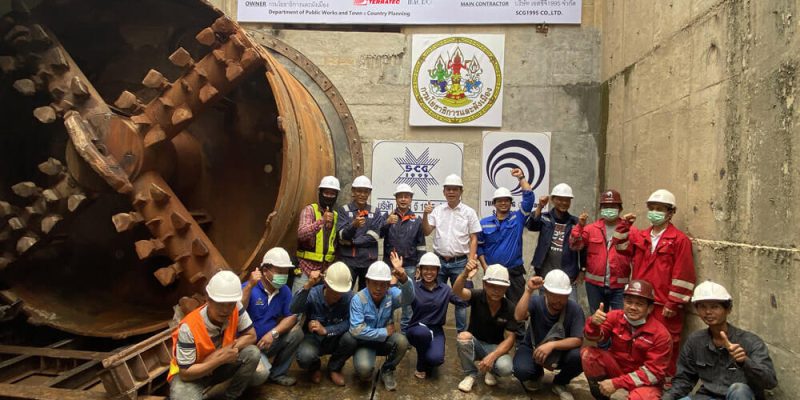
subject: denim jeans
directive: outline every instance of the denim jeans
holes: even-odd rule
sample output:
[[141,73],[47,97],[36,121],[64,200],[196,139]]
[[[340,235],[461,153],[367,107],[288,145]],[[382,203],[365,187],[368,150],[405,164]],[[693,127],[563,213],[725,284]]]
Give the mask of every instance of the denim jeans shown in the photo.
[[[357,348],[353,357],[354,368],[359,378],[363,380],[370,379],[374,370],[377,356],[386,356],[386,360],[381,367],[381,371],[393,371],[405,355],[408,345],[407,337],[399,333],[395,333],[382,342],[355,339],[357,342]],[[351,335],[348,331],[345,335]]]
[[336,336],[321,336],[311,333],[306,333],[304,339],[300,344],[297,353],[297,359],[299,368],[315,371],[321,368],[320,356],[330,354],[331,356],[328,362],[328,371],[341,371],[346,361],[354,354],[357,344],[356,340],[350,335],[343,334]]
[[[460,274],[464,271],[467,261],[466,257],[456,261],[447,262],[442,258],[440,257],[441,266],[439,270],[439,282],[443,284],[447,284],[449,279],[450,285],[452,285]],[[465,306],[456,306],[455,310],[456,328],[458,333],[465,331],[467,326],[467,311]]]
[[187,382],[184,382],[179,375],[174,376],[170,384],[170,398],[176,399],[199,400],[203,399],[203,393],[205,389],[231,378],[231,382],[223,395],[224,399],[237,399],[247,387],[251,384],[253,375],[259,362],[259,358],[260,351],[256,346],[250,345],[239,351],[236,363],[221,365],[214,370],[210,376]]
[[623,288],[613,289],[606,287],[602,287],[586,282],[585,287],[587,293],[589,309],[589,313],[593,313],[598,309],[600,302],[604,303],[606,313],[611,310],[623,309]]
[[[402,313],[400,323],[401,329],[401,333],[406,334],[407,332],[407,328],[413,314],[411,304],[402,307]],[[404,269],[408,277],[413,283],[416,270],[416,266],[408,266],[403,268]]]
[[[544,369],[542,365],[536,363],[533,359],[533,349],[525,344],[520,344],[517,348],[513,361],[514,367],[514,375],[522,382],[539,380],[544,374]],[[553,384],[565,385],[569,384],[571,380],[581,374],[582,370],[580,352],[580,348],[574,348],[562,352],[558,362],[557,370],[560,370],[553,380]]]
[[[498,347],[498,345],[484,342],[474,337],[473,337],[467,341],[457,340],[457,349],[461,366],[465,376],[477,376],[478,370],[473,361],[481,360]],[[491,371],[496,375],[504,377],[512,375],[513,369],[513,362],[510,354],[505,354],[496,359]]]
[[[726,394],[725,400],[754,400],[755,398],[754,392],[752,390],[747,384],[738,382],[730,386]],[[687,396],[680,399],[681,400],[713,400],[713,398],[705,395],[694,395],[692,396]]]
[[280,337],[266,351],[262,350],[262,358],[266,365],[270,365],[268,358],[273,357],[272,366],[268,377],[273,378],[285,375],[294,360],[299,346],[304,337],[303,332],[299,329],[293,329],[288,333]]

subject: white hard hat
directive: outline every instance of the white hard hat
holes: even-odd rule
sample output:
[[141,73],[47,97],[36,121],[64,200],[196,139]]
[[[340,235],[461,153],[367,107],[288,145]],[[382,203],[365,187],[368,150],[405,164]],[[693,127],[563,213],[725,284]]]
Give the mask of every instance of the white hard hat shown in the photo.
[[427,252],[421,256],[419,263],[419,266],[432,266],[441,267],[441,263],[439,257],[435,253],[431,252]]
[[320,183],[318,188],[321,189],[332,189],[337,191],[341,191],[340,186],[339,180],[336,177],[332,176],[327,176],[323,177]]
[[488,266],[484,275],[483,280],[484,282],[494,284],[500,286],[510,286],[509,274],[507,268],[506,268],[499,264],[493,264]]
[[691,300],[694,303],[707,300],[722,301],[731,301],[732,299],[728,291],[721,285],[711,281],[706,281],[697,285],[694,291],[694,294]]
[[372,263],[369,267],[365,277],[368,279],[376,281],[391,281],[391,271],[389,266],[384,262],[379,260]]
[[544,281],[544,287],[548,292],[559,295],[569,295],[572,291],[571,281],[567,274],[561,270],[553,270],[546,274]]
[[463,187],[463,182],[460,176],[459,176],[455,174],[449,174],[445,179],[443,183],[443,186],[456,186]]
[[663,189],[659,189],[652,193],[648,199],[647,203],[653,202],[667,204],[673,207],[676,205],[675,197],[672,193],[667,190]]
[[340,261],[337,261],[329,266],[326,271],[324,282],[333,290],[340,293],[344,293],[349,292],[352,285],[352,277],[349,269],[346,264]]
[[496,200],[500,198],[509,198],[513,199],[513,196],[510,190],[504,187],[497,188],[494,192],[492,200]]
[[294,267],[287,251],[280,247],[274,247],[266,252],[262,260],[261,266],[268,265],[272,265],[278,267],[287,268]]
[[411,187],[407,184],[401,184],[396,187],[396,189],[393,194],[395,196],[400,193],[410,193],[413,197],[414,192]]
[[373,189],[372,184],[369,178],[363,175],[355,178],[352,184],[353,189],[354,188],[360,188]]
[[572,188],[568,184],[564,183],[560,183],[553,187],[552,192],[551,190],[550,196],[554,196],[563,197],[574,198]]
[[235,273],[229,270],[223,270],[216,273],[209,281],[206,287],[207,295],[214,301],[218,303],[228,303],[241,301],[242,297],[242,293],[241,282]]

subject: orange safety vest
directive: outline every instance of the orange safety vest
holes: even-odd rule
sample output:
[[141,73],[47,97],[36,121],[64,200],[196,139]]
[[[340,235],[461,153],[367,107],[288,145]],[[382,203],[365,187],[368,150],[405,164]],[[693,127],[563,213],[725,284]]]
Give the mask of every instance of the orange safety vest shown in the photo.
[[[172,357],[167,378],[169,383],[175,374],[176,376],[180,371],[177,361],[177,356],[178,334],[181,324],[187,324],[192,334],[195,342],[196,350],[196,363],[200,363],[209,355],[217,349],[211,339],[206,328],[204,320],[200,312],[206,305],[193,311],[183,318],[177,328],[172,332]],[[237,308],[231,315],[223,335],[222,347],[228,345],[236,339],[238,324],[239,313]]]

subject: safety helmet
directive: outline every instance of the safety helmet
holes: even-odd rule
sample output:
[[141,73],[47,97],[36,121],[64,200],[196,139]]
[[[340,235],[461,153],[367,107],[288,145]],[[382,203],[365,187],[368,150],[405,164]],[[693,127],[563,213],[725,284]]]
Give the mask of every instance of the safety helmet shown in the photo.
[[564,183],[560,183],[553,187],[550,196],[554,196],[563,197],[574,198],[572,188],[568,184]]
[[419,263],[419,266],[432,266],[441,267],[441,263],[439,257],[435,253],[431,252],[427,252],[421,256]]
[[362,175],[355,178],[352,184],[352,188],[363,188],[370,189],[370,191],[373,187],[371,182],[369,178],[363,175]]
[[384,262],[379,260],[372,263],[369,267],[365,277],[368,279],[376,281],[383,281],[387,282],[391,281],[391,270],[389,266]]
[[711,281],[706,281],[701,283],[695,288],[693,296],[691,300],[693,304],[698,302],[710,300],[724,302],[731,301],[732,299],[728,291],[721,285]]
[[552,270],[545,275],[544,282],[544,287],[548,292],[559,295],[569,295],[572,291],[572,287],[570,279],[566,273],[561,270]]
[[352,277],[349,269],[346,264],[340,261],[337,261],[329,266],[326,271],[324,282],[333,290],[340,293],[344,293],[349,292],[352,285]]
[[241,301],[242,297],[242,293],[241,282],[236,274],[229,270],[222,270],[213,275],[206,287],[207,294],[214,302],[221,303],[228,303]]
[[272,265],[277,267],[286,268],[290,268],[294,266],[287,251],[280,247],[274,247],[267,251],[263,257],[262,261],[261,266]]
[[460,176],[459,176],[455,174],[449,174],[445,179],[443,183],[443,186],[456,186],[463,187],[463,182]]
[[493,264],[488,266],[485,273],[483,278],[483,282],[488,283],[494,284],[500,286],[510,286],[509,274],[507,268],[506,268],[499,264]]
[[322,178],[318,187],[320,189],[332,189],[337,191],[341,191],[339,181],[336,177],[332,176],[326,176]]
[[652,193],[648,199],[647,204],[652,202],[666,204],[675,207],[676,203],[675,197],[672,193],[667,190],[663,189],[659,189]]
[[500,198],[508,198],[513,199],[513,196],[510,190],[504,187],[497,188],[494,192],[492,200],[494,201]]
[[648,282],[644,280],[632,280],[625,288],[623,294],[626,295],[631,295],[645,298],[651,301],[655,301],[654,291],[652,285]]
[[605,204],[618,205],[622,204],[621,196],[619,192],[613,189],[609,189],[600,194],[599,204],[603,205]]
[[407,184],[399,184],[393,194],[395,196],[401,193],[409,193],[413,196],[414,192],[411,187]]

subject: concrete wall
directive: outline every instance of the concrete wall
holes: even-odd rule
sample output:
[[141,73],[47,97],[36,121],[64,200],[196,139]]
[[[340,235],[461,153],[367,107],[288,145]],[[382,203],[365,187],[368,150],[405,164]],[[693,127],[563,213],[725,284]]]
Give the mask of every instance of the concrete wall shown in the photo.
[[[621,189],[627,210],[635,210],[644,222],[645,201],[650,192],[661,187],[672,190],[678,198],[678,211],[674,223],[693,238],[699,280],[712,279],[725,285],[735,297],[733,323],[755,332],[767,341],[778,370],[780,385],[775,398],[793,400],[800,389],[800,347],[797,340],[800,316],[800,301],[795,291],[800,279],[799,222],[800,204],[795,200],[800,182],[798,143],[800,132],[794,122],[797,106],[794,101],[800,55],[797,51],[800,39],[797,33],[798,0],[747,1],[689,0],[638,1],[605,0],[603,5],[602,76],[607,102],[604,114],[607,147],[602,164],[604,184]],[[696,328],[703,324],[695,318],[689,324]]]
[[[583,26],[551,26],[547,34],[537,33],[533,26],[451,26],[405,27],[398,33],[299,30],[277,30],[265,24],[242,24],[258,38],[261,34],[274,35],[297,49],[319,66],[343,95],[357,124],[365,157],[365,171],[370,175],[373,140],[452,141],[464,143],[464,202],[477,209],[479,200],[481,141],[481,132],[488,128],[422,128],[408,126],[411,71],[411,35],[419,33],[505,33],[504,106],[502,131],[552,131],[552,183],[568,182],[576,192],[573,211],[593,210],[597,191],[596,184],[600,126],[600,32],[597,28],[601,14],[594,11],[594,0],[584,0]],[[232,0],[217,0],[214,4],[231,16],[236,16],[236,2]],[[529,234],[526,238],[526,260],[533,256],[533,236]]]

